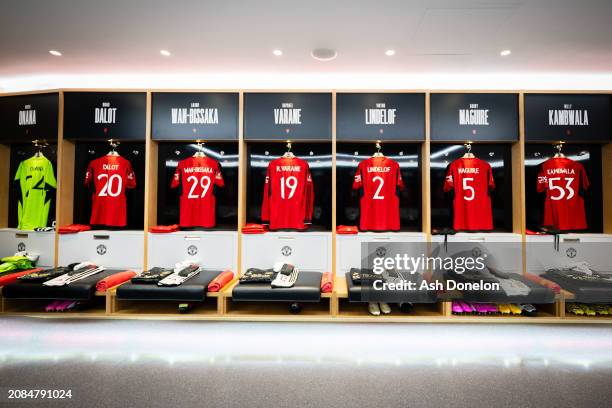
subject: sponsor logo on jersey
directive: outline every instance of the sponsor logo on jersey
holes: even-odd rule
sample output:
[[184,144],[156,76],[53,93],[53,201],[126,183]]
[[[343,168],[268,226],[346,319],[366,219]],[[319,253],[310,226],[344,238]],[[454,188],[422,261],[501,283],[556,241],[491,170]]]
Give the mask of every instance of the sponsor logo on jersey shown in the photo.
[[218,108],[201,108],[199,103],[191,103],[190,108],[171,108],[171,124],[218,124],[219,122]]
[[386,108],[385,103],[377,103],[375,108],[366,108],[364,112],[365,112],[365,125],[395,125],[396,113],[397,109],[393,108]]
[[291,124],[296,125],[302,124],[301,119],[301,108],[294,108],[292,103],[282,103],[281,108],[274,108],[274,120],[276,125],[280,125]]
[[31,105],[25,105],[23,110],[19,111],[18,118],[18,122],[19,126],[23,126],[36,125],[36,110],[32,109],[31,110]]
[[478,174],[480,173],[480,169],[478,168],[471,168],[467,167],[465,168],[459,168],[458,171],[459,174]]
[[370,173],[374,172],[379,173],[386,173],[390,172],[391,168],[391,167],[374,166],[372,167],[367,167],[367,172]]
[[489,109],[483,109],[479,108],[478,104],[470,104],[469,109],[459,109],[459,125],[479,125],[488,126],[489,124],[488,117],[489,113]]
[[103,102],[101,107],[95,107],[95,119],[94,123],[99,124],[116,124],[116,118],[117,108],[111,108],[109,102]]
[[588,114],[588,110],[584,109],[572,109],[572,104],[565,104],[563,109],[550,109],[548,112],[549,126],[588,126],[589,124]]

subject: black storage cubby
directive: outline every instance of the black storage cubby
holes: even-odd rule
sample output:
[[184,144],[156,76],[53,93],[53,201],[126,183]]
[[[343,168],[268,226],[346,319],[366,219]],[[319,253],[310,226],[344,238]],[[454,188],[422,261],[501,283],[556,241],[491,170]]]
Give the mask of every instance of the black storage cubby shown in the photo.
[[[21,197],[21,191],[18,180],[15,180],[15,176],[20,163],[25,160],[31,158],[40,149],[29,143],[17,143],[10,146],[10,152],[9,177],[11,182],[8,193],[8,227],[15,228],[18,226],[18,202]],[[56,180],[57,178],[57,145],[54,143],[42,148],[42,154],[52,163]],[[50,227],[55,220],[56,214],[56,188],[48,192],[47,198],[50,200],[50,205],[47,225]]]
[[[404,190],[400,192],[400,231],[422,231],[422,217],[421,198],[422,194],[421,161],[421,144],[415,143],[383,142],[382,151],[386,156],[398,162],[400,166],[402,179],[404,184]],[[336,176],[337,184],[336,188],[337,212],[336,217],[337,225],[359,225],[360,215],[360,196],[358,191],[352,189],[355,173],[360,162],[369,158],[376,150],[374,143],[362,143],[338,142],[336,148]]]
[[[293,142],[292,151],[295,156],[306,160],[309,164],[314,186],[314,207],[312,223],[308,231],[331,231],[332,191],[332,145],[328,142]],[[247,222],[261,222],[261,210],[266,173],[269,162],[282,156],[287,150],[286,143],[280,142],[248,142],[247,147]]]
[[[578,192],[584,197],[585,211],[588,229],[579,232],[603,233],[602,164],[602,148],[600,144],[580,144],[568,143],[563,146],[563,154],[570,159],[581,162],[584,167],[591,186],[587,190]],[[541,164],[553,156],[556,152],[550,143],[527,143],[525,149],[526,217],[526,224],[528,229],[535,230],[539,229],[542,225],[544,217],[544,205],[546,192],[537,193],[537,179]]]
[[[501,143],[479,143],[472,145],[472,152],[477,157],[488,162],[492,167],[495,189],[491,191],[491,196],[494,232],[513,232],[512,185],[512,165],[511,144]],[[452,194],[443,192],[444,183],[448,165],[465,154],[465,147],[461,144],[454,144],[432,143],[430,150],[431,190],[431,221],[432,229],[452,228],[453,222],[453,211]]]
[[[89,224],[92,207],[92,186],[86,187],[84,183],[87,167],[91,161],[107,154],[111,148],[107,142],[85,142],[75,142],[75,155],[74,164],[75,168],[74,181],[74,203],[73,222],[80,224]],[[126,189],[127,209],[127,223],[126,227],[112,229],[133,230],[142,230],[144,226],[144,196],[146,151],[144,142],[124,142],[115,149],[119,154],[131,163],[136,179],[136,189]]]
[[[210,142],[203,145],[203,150],[206,155],[218,161],[220,166],[225,186],[221,188],[215,188],[216,206],[216,217],[217,223],[213,230],[236,230],[237,224],[238,188],[238,166],[239,162],[238,151],[238,144],[234,142]],[[198,151],[198,146],[194,143],[159,142],[158,150],[157,223],[161,225],[179,224],[181,187],[173,189],[170,187],[178,162],[194,155]]]

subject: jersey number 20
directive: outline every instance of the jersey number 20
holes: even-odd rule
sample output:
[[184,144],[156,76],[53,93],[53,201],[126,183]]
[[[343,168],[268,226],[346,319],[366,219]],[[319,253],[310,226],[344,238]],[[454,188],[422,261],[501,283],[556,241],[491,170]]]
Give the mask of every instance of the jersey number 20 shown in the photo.
[[115,197],[119,195],[121,191],[122,187],[122,178],[117,174],[109,175],[104,173],[98,175],[97,180],[107,179],[106,180],[98,196],[102,197],[107,196]]

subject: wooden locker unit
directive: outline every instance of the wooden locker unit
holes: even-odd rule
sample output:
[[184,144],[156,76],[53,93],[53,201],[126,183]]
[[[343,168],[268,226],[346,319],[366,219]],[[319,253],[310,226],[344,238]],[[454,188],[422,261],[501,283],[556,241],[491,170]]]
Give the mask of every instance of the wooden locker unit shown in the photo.
[[[232,283],[217,294],[211,294],[208,307],[189,315],[181,316],[161,304],[144,307],[130,303],[118,304],[113,291],[96,294],[104,305],[98,305],[89,313],[62,314],[58,317],[176,318],[202,320],[228,319],[232,320],[291,321],[353,321],[376,322],[441,322],[500,323],[610,323],[612,319],[579,317],[565,315],[565,302],[571,301],[571,294],[563,291],[557,298],[556,303],[543,307],[541,316],[533,318],[524,317],[476,316],[452,316],[449,302],[439,302],[436,306],[417,308],[415,315],[382,317],[371,316],[349,308],[342,314],[343,304],[347,297],[344,279],[336,279],[334,294],[324,294],[324,302],[303,315],[290,315],[276,306],[256,305],[236,305],[231,298]],[[74,219],[74,192],[76,142],[64,138],[64,92],[146,92],[145,179],[144,231],[157,223],[158,167],[159,142],[152,139],[152,96],[154,92],[199,92],[195,90],[135,90],[73,89],[48,91],[59,93],[56,221],[59,226],[72,223]],[[525,132],[525,94],[537,93],[562,94],[611,94],[605,91],[440,91],[399,90],[382,92],[420,92],[425,94],[425,141],[420,145],[422,231],[431,246],[431,178],[429,170],[432,145],[438,143],[431,140],[431,124],[430,99],[433,93],[512,93],[518,95],[519,139],[510,143],[512,167],[512,233],[521,236],[523,259],[523,271],[526,271],[526,192],[525,167],[525,148],[527,143]],[[337,96],[340,91],[269,90],[270,91],[223,91],[239,93],[238,126],[238,149],[239,153],[237,235],[237,273],[241,273],[244,240],[240,230],[247,221],[247,147],[250,142],[245,139],[244,128],[245,92],[330,92],[332,100],[331,126],[332,180],[331,244],[330,248],[332,270],[335,276],[338,251],[336,242],[337,178],[336,154],[339,142],[337,135]],[[601,146],[603,194],[603,234],[612,234],[612,142],[602,141]],[[0,143],[0,228],[8,225],[8,195],[10,146]],[[1,299],[4,305],[4,313],[18,313],[45,316],[50,314],[36,313],[40,306],[35,303],[28,304]],[[144,267],[148,267],[149,238],[145,232],[143,239],[144,251]],[[58,265],[59,235],[55,233],[55,264]],[[357,90],[349,92],[367,92]]]

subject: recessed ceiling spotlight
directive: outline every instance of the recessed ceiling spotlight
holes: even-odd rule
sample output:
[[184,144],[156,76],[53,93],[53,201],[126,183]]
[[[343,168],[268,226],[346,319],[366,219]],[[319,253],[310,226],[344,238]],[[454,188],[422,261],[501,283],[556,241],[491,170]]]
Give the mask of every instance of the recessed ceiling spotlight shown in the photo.
[[162,56],[168,57],[172,55],[171,54],[168,50],[163,49],[159,51]]
[[393,49],[389,49],[385,51],[385,55],[388,56],[394,56],[396,52]]
[[311,56],[315,59],[321,61],[329,61],[335,59],[338,55],[336,50],[331,49],[327,48],[318,48],[311,51]]
[[62,53],[56,50],[50,50],[49,53],[54,56],[62,56]]
[[507,50],[509,49],[505,50],[504,50],[500,52],[500,55],[503,56],[507,56],[511,54],[511,50]]
[[278,56],[282,56],[283,54],[282,50],[278,49],[276,49],[272,51],[273,55]]

